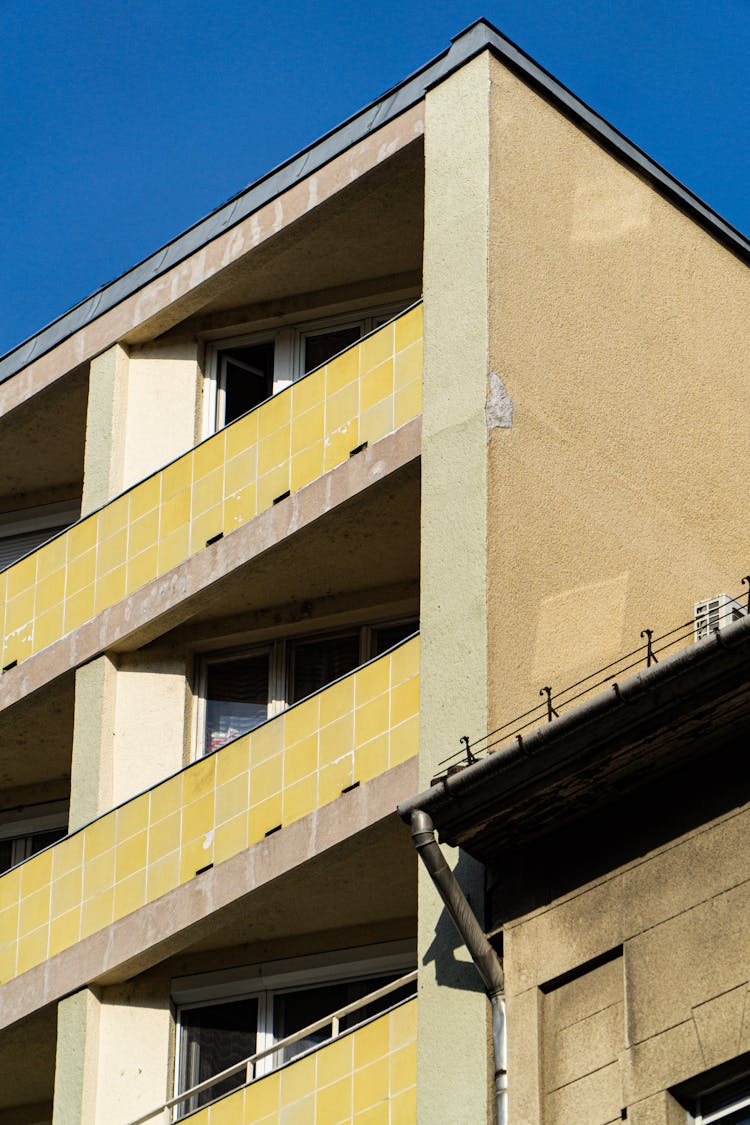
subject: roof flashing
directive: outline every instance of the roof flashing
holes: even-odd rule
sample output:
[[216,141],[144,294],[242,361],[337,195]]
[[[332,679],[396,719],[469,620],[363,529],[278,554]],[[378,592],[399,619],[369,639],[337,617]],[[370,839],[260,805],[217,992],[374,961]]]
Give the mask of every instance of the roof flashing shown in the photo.
[[199,250],[270,201],[390,121],[422,101],[428,91],[487,48],[504,63],[614,154],[647,177],[648,181],[746,263],[750,263],[750,241],[546,71],[483,17],[453,37],[449,48],[323,136],[248,186],[141,262],[102,287],[0,358],[0,383],[6,381],[97,318]]

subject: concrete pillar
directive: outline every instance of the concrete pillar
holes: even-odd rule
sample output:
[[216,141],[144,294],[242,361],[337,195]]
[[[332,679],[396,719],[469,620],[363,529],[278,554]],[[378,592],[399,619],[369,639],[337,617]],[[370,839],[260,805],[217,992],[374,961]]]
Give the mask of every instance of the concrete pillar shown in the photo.
[[[186,669],[184,660],[131,653],[105,654],[77,670],[71,774],[70,830],[74,830],[163,779],[184,765],[185,737]],[[86,988],[59,1003],[54,1113],[54,1125],[122,1125],[162,1102],[167,1095],[171,1022],[167,989],[149,996],[140,985],[106,990],[100,994]],[[197,346],[154,346],[129,352],[117,344],[92,362],[88,409],[82,514],[86,515],[195,445],[198,379]]]
[[104,655],[76,670],[69,826],[72,831],[84,825],[114,805],[113,792],[114,742],[117,668],[110,656]]
[[[489,54],[483,54],[428,93],[426,100],[424,294],[425,334],[422,463],[422,588],[421,603],[422,687],[420,729],[420,787],[427,787],[440,759],[459,746],[460,735],[480,735],[487,727],[486,603],[487,436],[485,417],[488,371]],[[419,940],[418,1123],[449,1121],[458,1125],[491,1121],[494,1109],[490,1088],[491,1057],[488,1048],[488,1005],[475,967],[470,963],[427,875],[419,868]],[[483,905],[482,869],[467,857],[450,856],[459,879],[480,919]]]
[[99,1023],[99,1002],[91,989],[84,989],[58,1002],[58,1020],[53,1115],[53,1125],[81,1125],[85,1121],[95,1122],[92,1112],[95,1104],[98,1060]]
[[138,794],[180,769],[185,763],[186,666],[184,658],[154,657],[137,652],[113,657],[106,654],[77,670],[71,778],[70,830],[78,828],[109,809]]
[[195,446],[199,431],[198,407],[201,374],[198,361],[199,344],[195,341],[177,343],[155,344],[131,348],[128,367],[127,410],[122,459],[122,488],[128,488]]
[[127,407],[128,352],[121,345],[115,345],[91,361],[89,381],[83,490],[81,516],[85,516],[105,504],[123,489],[123,456]]
[[198,433],[198,412],[201,372],[199,367],[197,342],[153,344],[128,350],[117,344],[91,362],[86,439],[82,515],[89,513],[193,447]]
[[53,1117],[53,1125],[125,1125],[136,1117],[158,1107],[168,1097],[172,1024],[168,993],[163,982],[114,986],[98,993],[86,988],[58,1003],[58,1032]]

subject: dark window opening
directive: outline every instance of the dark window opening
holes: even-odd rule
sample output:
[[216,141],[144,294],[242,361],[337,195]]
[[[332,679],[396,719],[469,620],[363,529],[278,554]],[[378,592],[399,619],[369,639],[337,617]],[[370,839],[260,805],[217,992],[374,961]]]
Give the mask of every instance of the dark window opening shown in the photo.
[[220,354],[220,383],[224,396],[223,418],[219,418],[219,424],[227,425],[263,402],[271,396],[273,388],[274,348],[273,340],[261,344],[242,346],[224,351]]
[[290,676],[292,687],[289,703],[297,702],[318,691],[335,680],[354,670],[360,662],[360,649],[359,630],[345,635],[297,641],[289,646]]
[[230,741],[252,730],[265,721],[268,716],[269,688],[269,651],[233,660],[210,663],[207,668],[205,742],[204,753],[211,753]]
[[[180,1089],[189,1089],[254,1054],[257,1048],[258,999],[250,998],[186,1010],[182,1013],[183,1051]],[[246,1080],[246,1073],[242,1070],[186,1100],[180,1108],[183,1113],[190,1112],[242,1086]]]
[[355,325],[307,335],[304,339],[303,371],[306,373],[325,363],[339,353],[359,340],[361,335],[361,329],[360,325]]

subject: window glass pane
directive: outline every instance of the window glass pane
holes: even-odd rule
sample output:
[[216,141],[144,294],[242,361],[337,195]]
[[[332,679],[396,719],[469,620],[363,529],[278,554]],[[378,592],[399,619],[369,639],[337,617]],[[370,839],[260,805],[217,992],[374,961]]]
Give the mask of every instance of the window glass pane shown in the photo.
[[257,655],[209,664],[207,672],[206,715],[204,754],[210,753],[231,740],[253,729],[266,720],[268,711],[269,683],[269,653],[265,652]]
[[340,352],[354,343],[360,338],[361,332],[360,325],[343,327],[324,332],[307,335],[304,339],[304,354],[303,361],[305,373],[325,363]]
[[418,628],[418,619],[412,620],[392,625],[384,626],[373,629],[374,649],[373,655],[378,656],[414,633]]
[[59,532],[63,531],[70,524],[58,524],[49,527],[10,535],[0,536],[0,570],[7,568],[22,557],[40,546]]
[[67,835],[67,827],[60,827],[35,833],[29,838],[28,855],[33,855],[50,846]]
[[[185,1090],[208,1079],[234,1064],[253,1055],[257,1049],[258,999],[244,999],[182,1011],[180,1020],[182,1031],[182,1061],[179,1090]],[[245,1083],[245,1071],[236,1074],[181,1103],[180,1109],[182,1113],[190,1112]]]
[[221,353],[225,398],[224,418],[218,420],[218,424],[228,424],[270,397],[273,387],[274,341],[259,344],[229,349]]
[[359,663],[359,631],[347,635],[295,642],[289,646],[291,666],[292,696],[289,702],[295,702],[319,690],[327,684],[353,670]]
[[[380,977],[335,984],[274,996],[273,1003],[273,1016],[274,1038],[278,1040],[287,1037],[376,990],[395,979],[397,975]],[[414,986],[410,985],[375,1002],[342,1019],[340,1023],[340,1031],[344,1031],[384,1011],[414,992]],[[331,1026],[327,1025],[285,1048],[280,1053],[284,1057],[277,1060],[278,1065],[289,1060],[310,1049],[328,1041],[331,1036]]]
[[0,873],[4,872],[10,869],[13,864],[13,840],[0,840]]

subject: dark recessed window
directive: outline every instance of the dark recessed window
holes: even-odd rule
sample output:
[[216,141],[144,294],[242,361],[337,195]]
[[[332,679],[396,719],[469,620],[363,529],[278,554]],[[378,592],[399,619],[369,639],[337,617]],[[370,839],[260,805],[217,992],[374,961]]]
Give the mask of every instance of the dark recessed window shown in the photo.
[[274,342],[268,341],[263,343],[229,349],[219,353],[219,389],[217,411],[217,426],[229,424],[270,397],[273,392]]

